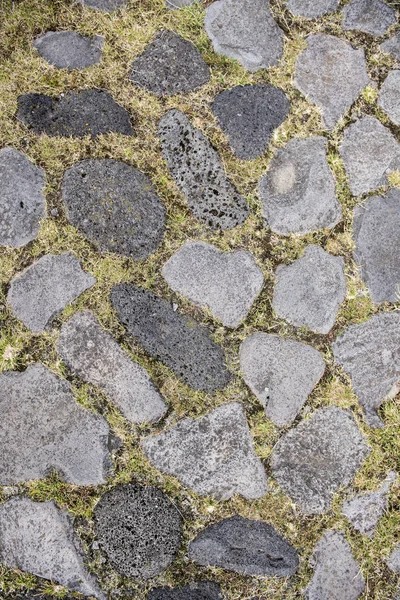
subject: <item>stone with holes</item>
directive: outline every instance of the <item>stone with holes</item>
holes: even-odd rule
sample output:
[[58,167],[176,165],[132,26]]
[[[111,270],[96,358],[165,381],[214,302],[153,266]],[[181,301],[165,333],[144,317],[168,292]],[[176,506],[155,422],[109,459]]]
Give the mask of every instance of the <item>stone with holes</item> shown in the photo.
[[87,7],[104,11],[105,12],[111,12],[118,9],[123,8],[127,4],[128,0],[75,0],[78,2]]
[[386,113],[394,124],[400,126],[400,70],[390,71],[381,88],[380,95],[379,94],[378,104]]
[[323,15],[331,13],[337,10],[339,2],[338,0],[288,0],[287,7],[295,16],[300,16],[311,19],[319,17]]
[[396,35],[382,43],[380,46],[380,50],[391,55],[396,60],[400,61],[400,33],[397,33]]
[[49,31],[35,39],[34,46],[37,50],[42,58],[55,67],[73,70],[81,70],[99,63],[102,55],[102,46],[104,42],[104,37],[97,35],[93,37],[84,36],[74,31]]
[[388,28],[392,25],[396,23],[396,14],[394,10],[386,4],[380,0],[351,0],[343,9],[343,29],[348,30],[356,30],[365,33],[377,36],[381,36],[385,34]]
[[210,581],[201,581],[199,582],[192,582],[186,585],[180,587],[172,588],[166,586],[153,589],[147,596],[147,600],[224,600],[219,585]]

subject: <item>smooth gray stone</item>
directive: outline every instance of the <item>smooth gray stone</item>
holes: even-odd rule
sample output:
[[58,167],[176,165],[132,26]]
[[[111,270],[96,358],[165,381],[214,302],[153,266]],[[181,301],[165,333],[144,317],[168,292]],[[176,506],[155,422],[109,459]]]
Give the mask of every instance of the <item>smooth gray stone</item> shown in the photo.
[[131,360],[112,337],[101,326],[92,312],[86,310],[77,313],[62,326],[57,347],[60,357],[73,372],[86,381],[102,389],[118,407],[126,418],[134,423],[141,423],[157,421],[166,413],[167,407],[161,395],[150,378],[146,370],[139,364]]
[[0,246],[22,247],[36,238],[38,234],[41,220],[45,218],[45,199],[43,194],[45,182],[44,171],[35,165],[22,153],[10,147],[5,147],[0,152],[0,211],[1,215],[0,226]]
[[236,329],[246,317],[253,303],[261,291],[263,286],[264,280],[262,272],[249,252],[242,250],[236,250],[232,252],[221,252],[216,247],[204,242],[197,242],[187,241],[165,264],[162,270],[163,277],[174,291],[182,294],[198,305],[209,308],[214,317],[221,320],[224,326]]
[[237,516],[233,516],[208,527],[202,531],[189,545],[189,558],[200,565],[218,567],[245,575],[286,577],[294,574],[297,570],[299,562],[298,553],[270,524],[260,520],[253,520]]
[[147,600],[224,600],[219,585],[210,581],[202,581],[200,582],[192,582],[186,585],[180,587],[172,588],[165,586],[153,589],[147,596]]
[[337,0],[288,0],[287,7],[295,16],[302,16],[311,19],[319,17],[333,12],[337,10],[339,1]]
[[360,431],[352,414],[338,407],[332,406],[316,410],[309,419],[303,421],[279,439],[273,450],[270,464],[273,475],[281,487],[299,506],[302,512],[309,515],[324,513],[329,509],[334,494],[340,487],[349,485],[360,467],[370,452],[365,437]]
[[335,181],[326,159],[326,139],[321,137],[314,137],[305,139],[294,138],[283,148],[278,150],[270,163],[269,169],[260,181],[259,188],[260,197],[263,204],[263,216],[269,229],[281,235],[289,235],[293,233],[305,234],[314,231],[326,228],[332,228],[340,221],[342,214],[341,207],[337,199],[335,189]]
[[193,127],[186,115],[174,109],[169,111],[160,119],[158,129],[163,155],[173,178],[184,196],[194,216],[200,221],[215,229],[229,229],[242,224],[248,216],[249,212],[248,206],[246,201],[227,178],[223,164],[218,154],[209,141],[201,131]]
[[188,6],[194,3],[197,0],[165,0],[166,7],[171,10],[173,9],[177,9]]
[[306,327],[317,333],[328,334],[334,325],[338,310],[346,295],[346,281],[344,273],[344,257],[336,257],[329,254],[320,247],[315,245],[306,246],[302,257],[287,266],[281,264],[276,270],[276,281],[272,302],[274,311],[277,316],[286,320],[297,327]]
[[381,88],[378,100],[378,104],[386,113],[394,124],[400,126],[400,70],[390,71]]
[[75,0],[78,2],[87,7],[101,10],[107,12],[111,12],[118,9],[123,8],[127,4],[128,0]]
[[310,394],[324,373],[325,363],[321,355],[317,350],[306,344],[274,335],[259,332],[249,336],[242,343],[240,349],[240,365],[242,374],[245,381],[264,407],[267,418],[271,419],[279,428],[290,424],[297,416]]
[[399,544],[392,552],[386,562],[386,563],[390,569],[396,573],[400,573],[400,542]]
[[130,578],[139,577],[143,579],[148,579],[158,575],[168,568],[173,561],[180,547],[182,532],[182,521],[178,509],[159,488],[134,484],[116,486],[102,496],[94,511],[95,528],[101,549],[105,552],[111,565],[117,572]]
[[384,35],[389,27],[396,23],[396,14],[394,10],[386,4],[380,0],[350,0],[352,1],[343,8],[343,21],[342,25],[344,30],[355,30],[376,36],[380,36]]
[[104,41],[104,37],[97,35],[93,37],[86,37],[74,31],[49,31],[35,39],[34,46],[37,50],[42,58],[52,65],[58,68],[75,69],[80,70],[99,63],[102,56],[102,48]]
[[147,437],[142,441],[141,446],[149,461],[162,472],[176,476],[184,486],[192,489],[201,496],[212,495],[221,500],[226,500],[236,493],[248,499],[259,498],[265,495],[267,491],[266,475],[260,459],[256,456],[244,409],[241,403],[234,402],[219,407],[199,419],[184,419],[167,431],[160,434]]
[[321,110],[324,123],[327,129],[333,129],[339,120],[350,107],[362,91],[370,82],[367,72],[364,50],[356,50],[349,43],[334,36],[323,34],[318,34],[307,37],[307,47],[299,56],[296,65],[294,84],[307,98],[310,102],[317,105]]
[[205,29],[212,43],[216,53],[238,60],[245,69],[254,72],[277,64],[283,54],[283,32],[274,20],[270,11],[269,0],[216,0],[206,10]]
[[384,42],[380,46],[380,50],[389,54],[394,58],[400,62],[400,33],[397,33],[392,37]]
[[332,346],[335,359],[351,377],[353,388],[364,410],[367,423],[371,427],[383,427],[384,424],[376,412],[384,399],[393,398],[400,390],[399,378],[400,366],[400,311],[385,313],[379,313],[363,323],[351,326],[341,335],[337,339]]

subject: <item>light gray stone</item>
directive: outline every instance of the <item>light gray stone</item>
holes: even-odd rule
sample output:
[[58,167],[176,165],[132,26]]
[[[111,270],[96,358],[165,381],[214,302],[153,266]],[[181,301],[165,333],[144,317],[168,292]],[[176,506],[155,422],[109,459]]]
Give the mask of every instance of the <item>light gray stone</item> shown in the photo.
[[388,28],[392,25],[396,23],[396,14],[394,10],[386,4],[380,0],[351,0],[343,9],[343,21],[342,25],[344,30],[355,30],[377,36],[381,36],[385,34]]
[[86,37],[74,31],[49,31],[35,39],[34,46],[37,50],[42,58],[52,65],[58,68],[75,69],[80,70],[99,63],[101,59],[104,40],[103,36]]
[[189,418],[183,420],[166,432],[145,438],[141,445],[145,454],[152,464],[161,471],[177,477],[182,484],[192,489],[201,496],[210,494],[221,500],[229,499],[233,494],[239,494],[248,499],[263,497],[267,491],[266,475],[261,461],[255,454],[252,440],[244,409],[240,403],[233,402],[219,407],[197,420]]
[[400,33],[397,33],[396,35],[382,43],[380,46],[380,50],[389,54],[396,60],[400,61]]
[[176,9],[177,9],[188,6],[194,3],[197,0],[165,0],[166,7],[171,10]]
[[219,251],[216,247],[204,242],[194,242],[188,241],[166,262],[162,270],[163,276],[171,288],[185,296],[198,305],[208,307],[216,318],[221,320],[224,326],[232,328],[238,327],[241,321],[245,319],[253,303],[263,287],[263,277],[261,269],[257,266],[253,257],[248,251],[238,250],[228,253]]
[[311,19],[319,17],[323,15],[331,13],[337,10],[338,6],[338,0],[288,0],[287,7],[295,16],[302,16]]
[[400,573],[400,542],[399,544],[392,552],[386,562],[389,568],[390,569],[396,573]]
[[111,12],[118,9],[123,8],[127,4],[128,0],[75,0],[78,2],[87,7],[96,9],[101,10],[105,12]]
[[378,104],[386,113],[394,124],[400,126],[400,70],[390,71],[381,88],[378,100]]

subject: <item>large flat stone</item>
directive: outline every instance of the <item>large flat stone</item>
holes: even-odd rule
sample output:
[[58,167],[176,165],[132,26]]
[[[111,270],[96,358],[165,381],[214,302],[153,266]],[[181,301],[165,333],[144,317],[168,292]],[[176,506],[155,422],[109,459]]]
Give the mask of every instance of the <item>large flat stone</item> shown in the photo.
[[394,58],[400,61],[400,33],[397,33],[392,37],[387,40],[380,45],[380,50],[389,54]]
[[200,582],[194,582],[180,587],[172,588],[166,586],[155,588],[147,595],[147,600],[224,600],[219,585],[210,581],[202,581]]
[[42,58],[52,65],[58,68],[64,68],[72,70],[81,70],[99,63],[102,56],[102,48],[104,41],[104,37],[97,35],[93,37],[84,36],[75,31],[49,31],[35,39],[34,46],[37,50]]
[[75,0],[78,2],[87,7],[96,9],[101,10],[105,12],[111,12],[118,9],[123,8],[127,4],[128,0]]
[[395,10],[380,0],[351,0],[343,9],[343,21],[342,25],[344,30],[355,30],[376,36],[380,36],[384,35],[390,26],[396,23],[396,15]]
[[337,10],[339,2],[338,0],[288,0],[287,7],[295,16],[300,16],[311,19],[319,17],[323,15],[331,13]]
[[381,88],[378,100],[378,104],[386,113],[394,124],[400,126],[400,70],[390,71]]

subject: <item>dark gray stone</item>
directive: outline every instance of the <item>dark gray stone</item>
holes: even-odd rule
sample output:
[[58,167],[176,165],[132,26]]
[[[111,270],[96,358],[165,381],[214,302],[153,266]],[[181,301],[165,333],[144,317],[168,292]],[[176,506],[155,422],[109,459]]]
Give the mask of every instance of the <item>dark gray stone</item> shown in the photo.
[[74,31],[49,31],[35,39],[34,46],[37,50],[42,58],[52,65],[58,68],[75,69],[80,70],[99,63],[101,59],[104,40],[103,36],[86,37]]
[[381,88],[380,95],[379,94],[378,104],[386,113],[394,124],[400,126],[400,70],[390,71]]
[[400,61],[400,33],[398,33],[380,45],[380,50],[389,54],[396,60]]
[[200,582],[195,582],[176,588],[171,588],[166,586],[153,589],[147,596],[147,600],[224,600],[219,585],[210,581],[202,581]]
[[392,552],[386,562],[388,566],[393,572],[398,573],[400,574],[400,542],[399,544]]
[[188,6],[194,3],[197,0],[165,0],[166,7],[171,10],[173,9],[177,9]]
[[392,25],[396,23],[396,14],[394,10],[386,4],[380,0],[350,0],[352,1],[343,8],[343,23],[342,25],[344,30],[355,30],[377,36],[381,36],[385,34],[388,28]]
[[75,0],[78,2],[87,7],[96,9],[101,10],[105,12],[111,12],[118,9],[123,8],[127,4],[128,0]]
[[108,159],[88,159],[76,164],[65,172],[62,187],[62,193],[68,220],[101,251],[113,252],[139,260],[145,259],[160,246],[165,228],[165,210],[148,177],[135,168],[118,160]]
[[338,0],[287,0],[287,8],[296,16],[302,16],[311,19],[319,17],[323,15],[331,13],[337,10],[339,2]]

